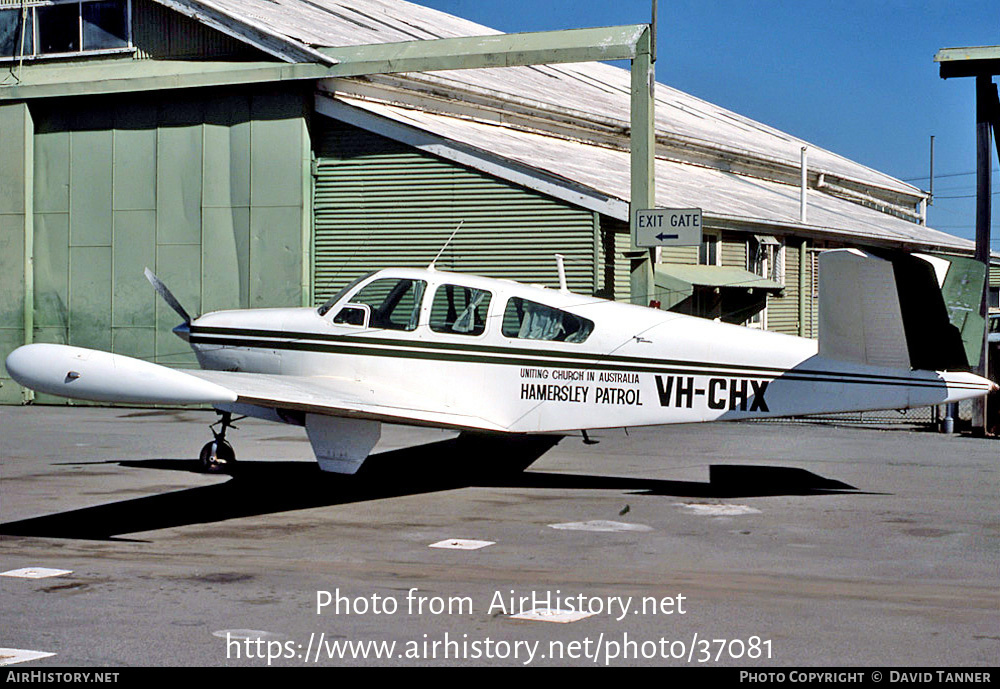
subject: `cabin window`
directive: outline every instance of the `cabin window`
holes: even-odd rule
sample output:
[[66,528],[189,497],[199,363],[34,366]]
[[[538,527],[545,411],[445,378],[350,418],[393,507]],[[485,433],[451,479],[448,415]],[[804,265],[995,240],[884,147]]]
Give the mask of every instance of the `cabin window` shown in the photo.
[[360,305],[348,304],[338,311],[332,322],[339,325],[349,325],[363,327],[367,327],[371,310],[365,305]]
[[413,331],[417,327],[422,299],[427,283],[421,280],[393,278],[376,279],[364,287],[351,298],[351,304],[366,304],[370,309],[369,326],[373,328],[394,330]]
[[508,302],[503,316],[502,333],[509,338],[568,342],[573,343],[583,343],[594,329],[594,322],[567,312],[517,297],[512,297]]
[[486,326],[486,316],[492,296],[488,291],[450,284],[437,287],[432,304],[429,324],[432,331],[441,333],[471,335],[476,336],[484,333]]
[[17,6],[0,10],[0,60],[15,60],[92,52],[131,51],[130,12],[130,0],[84,0],[72,2],[21,3]]

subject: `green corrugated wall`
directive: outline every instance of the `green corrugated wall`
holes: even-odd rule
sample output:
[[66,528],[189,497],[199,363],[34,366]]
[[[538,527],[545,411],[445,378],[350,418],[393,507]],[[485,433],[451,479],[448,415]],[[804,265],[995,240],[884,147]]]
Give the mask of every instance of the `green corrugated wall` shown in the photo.
[[[191,314],[227,308],[300,305],[302,301],[303,219],[308,220],[308,93],[298,86],[271,90],[162,92],[145,96],[37,101],[30,108],[35,123],[33,161],[28,166],[34,179],[34,341],[64,343],[106,350],[174,365],[194,365],[194,358],[186,344],[170,332],[180,318],[158,298],[143,276],[144,266],[153,268]],[[3,324],[14,323],[23,288],[23,251],[12,244],[24,234],[3,230],[3,279]],[[6,328],[0,341],[0,360],[19,342],[14,328]],[[9,127],[8,110],[23,105],[0,108],[0,126]],[[7,385],[0,390],[5,402],[13,401]],[[7,176],[32,179],[4,166]],[[7,136],[0,136],[0,147],[11,146]],[[2,189],[17,189],[5,178]]]
[[660,251],[661,262],[689,265],[697,264],[699,260],[699,246],[674,246],[672,247],[662,247]]
[[565,254],[569,288],[590,295],[597,289],[595,263],[599,250],[593,213],[353,127],[322,117],[316,123],[317,159],[315,185],[314,299],[319,303],[352,278],[367,271],[388,267],[426,267],[461,221],[462,226],[439,260],[437,268],[558,286],[555,253]]
[[31,215],[32,195],[33,121],[27,106],[22,103],[0,104],[0,404],[22,403],[25,392],[10,379],[2,363],[9,352],[30,340],[31,333],[25,338],[25,288],[26,268],[30,272],[30,258],[26,257],[25,248],[26,238],[29,242],[33,232],[33,219]]
[[739,268],[745,270],[747,269],[747,236],[744,234],[739,234],[728,232],[722,232],[720,238],[720,243],[719,247],[720,257],[720,263],[722,266]]

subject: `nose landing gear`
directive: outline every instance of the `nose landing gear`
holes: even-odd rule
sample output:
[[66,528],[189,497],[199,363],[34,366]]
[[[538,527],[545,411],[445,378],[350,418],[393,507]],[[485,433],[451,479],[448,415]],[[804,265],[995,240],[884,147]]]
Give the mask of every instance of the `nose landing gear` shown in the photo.
[[[231,412],[217,411],[221,418],[210,426],[214,439],[206,444],[201,450],[199,459],[202,470],[206,473],[220,473],[231,471],[236,462],[235,452],[229,442],[224,438],[228,428],[238,428],[233,423]],[[217,425],[222,426],[219,431],[214,430]]]

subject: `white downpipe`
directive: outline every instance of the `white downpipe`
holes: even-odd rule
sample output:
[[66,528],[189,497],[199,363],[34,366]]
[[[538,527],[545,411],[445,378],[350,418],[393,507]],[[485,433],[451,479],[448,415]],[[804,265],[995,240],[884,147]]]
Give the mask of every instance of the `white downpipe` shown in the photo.
[[800,200],[800,214],[799,221],[804,225],[807,221],[807,185],[808,179],[807,156],[807,146],[801,147],[801,156],[800,185],[801,189]]

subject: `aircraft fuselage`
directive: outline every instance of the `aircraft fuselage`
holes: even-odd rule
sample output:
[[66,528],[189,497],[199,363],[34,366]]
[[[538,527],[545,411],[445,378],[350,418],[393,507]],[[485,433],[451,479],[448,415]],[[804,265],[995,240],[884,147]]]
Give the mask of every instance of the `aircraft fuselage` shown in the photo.
[[[204,369],[343,379],[409,392],[431,408],[460,411],[493,427],[515,432],[545,432],[925,406],[983,394],[989,382],[970,374],[902,370],[835,361],[818,356],[816,341],[511,282],[436,271],[393,270],[380,272],[357,284],[323,313],[313,307],[212,312],[191,323],[190,341]],[[371,287],[378,281],[408,280],[409,297]],[[395,320],[385,314],[394,307],[376,303],[384,291],[387,300],[397,299]],[[476,313],[458,327],[462,307]],[[529,304],[538,323],[524,324]]]

